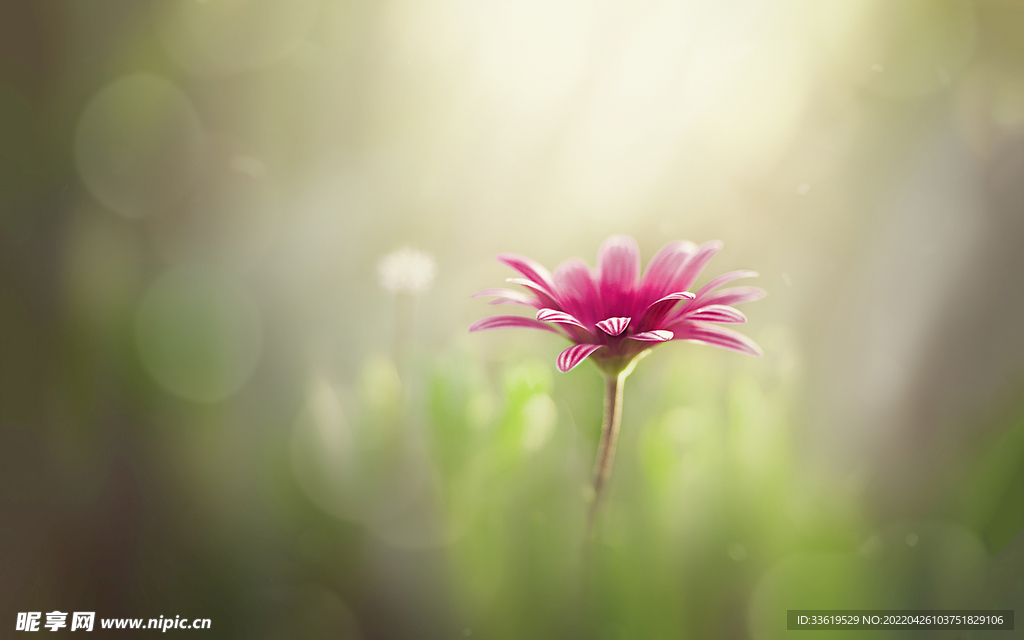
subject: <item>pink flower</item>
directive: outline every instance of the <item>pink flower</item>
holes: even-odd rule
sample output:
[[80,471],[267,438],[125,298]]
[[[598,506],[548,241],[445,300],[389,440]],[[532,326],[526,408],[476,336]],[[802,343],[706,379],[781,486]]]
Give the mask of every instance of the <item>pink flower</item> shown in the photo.
[[669,243],[656,254],[641,277],[639,248],[630,236],[612,236],[599,249],[597,270],[592,270],[578,257],[565,261],[551,274],[541,265],[525,257],[508,254],[497,255],[497,260],[519,272],[524,277],[507,279],[526,288],[526,292],[491,288],[473,295],[496,297],[492,304],[511,304],[537,308],[535,318],[512,315],[489,316],[472,324],[470,332],[505,327],[524,327],[553,331],[575,343],[557,357],[558,370],[567,372],[591,356],[606,374],[618,375],[642,352],[659,343],[674,340],[699,342],[759,357],[762,349],[746,336],[718,325],[744,323],[747,318],[731,305],[762,298],[765,291],[754,287],[718,288],[733,280],[758,275],[751,271],[734,271],[716,277],[694,293],[688,291],[708,262],[723,246],[715,240],[698,246],[684,241]]

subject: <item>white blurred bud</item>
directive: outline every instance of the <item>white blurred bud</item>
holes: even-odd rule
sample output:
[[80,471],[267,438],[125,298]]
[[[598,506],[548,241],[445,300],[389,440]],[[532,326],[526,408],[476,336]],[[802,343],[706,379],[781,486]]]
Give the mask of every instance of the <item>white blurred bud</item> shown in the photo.
[[378,264],[378,269],[381,285],[386,289],[394,293],[404,293],[415,294],[427,291],[432,283],[435,273],[435,264],[433,258],[428,254],[409,248],[404,248],[393,252],[383,257]]

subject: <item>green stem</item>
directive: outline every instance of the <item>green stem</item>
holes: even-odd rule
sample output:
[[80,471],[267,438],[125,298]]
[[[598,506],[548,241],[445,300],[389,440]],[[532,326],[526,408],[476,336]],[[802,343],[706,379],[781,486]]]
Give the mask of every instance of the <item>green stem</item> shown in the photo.
[[603,492],[610,476],[613,464],[617,438],[621,422],[624,383],[626,377],[633,367],[618,374],[607,374],[606,379],[603,424],[600,442],[594,470],[593,489],[593,500],[590,506],[587,524],[588,538],[592,531],[595,519],[601,507]]
[[407,382],[407,369],[410,363],[414,339],[415,323],[415,298],[411,293],[399,292],[395,296],[395,314],[393,348],[393,356],[396,368],[398,370],[403,383]]

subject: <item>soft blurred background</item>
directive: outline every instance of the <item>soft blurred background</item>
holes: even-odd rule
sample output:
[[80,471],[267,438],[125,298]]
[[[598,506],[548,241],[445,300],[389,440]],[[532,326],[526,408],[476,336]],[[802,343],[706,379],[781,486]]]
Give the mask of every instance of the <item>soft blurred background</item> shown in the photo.
[[[218,638],[782,638],[789,608],[1024,608],[1024,43],[1024,4],[1002,0],[683,1],[485,0],[37,0],[0,4],[0,626],[13,625],[17,611],[94,611],[101,617],[206,616]],[[698,284],[731,268],[757,269],[768,298],[744,307],[761,360],[685,342],[660,346],[629,379],[616,469],[584,585],[582,576],[584,501],[600,424],[602,380],[590,363],[564,375],[553,367],[561,339],[529,330],[467,334],[469,323],[498,309],[468,295],[515,275],[492,260],[501,251],[525,254],[551,267],[573,255],[593,263],[600,241],[616,232],[636,236],[645,260],[675,238],[726,243]],[[935,638],[1005,637],[1014,632],[929,632]],[[872,631],[875,638],[925,636]]]

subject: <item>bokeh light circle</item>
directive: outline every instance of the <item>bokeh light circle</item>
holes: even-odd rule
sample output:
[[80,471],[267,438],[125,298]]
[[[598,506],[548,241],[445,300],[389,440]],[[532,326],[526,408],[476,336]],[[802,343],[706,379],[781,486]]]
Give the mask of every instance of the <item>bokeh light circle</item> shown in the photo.
[[203,158],[204,140],[200,119],[186,96],[169,81],[149,74],[134,74],[115,81],[97,93],[84,110],[79,120],[75,140],[75,157],[80,176],[92,195],[108,208],[127,218],[139,218],[163,212],[182,201],[192,190],[200,175]]
[[246,290],[240,283],[219,273],[195,266],[181,266],[168,271],[153,284],[141,301],[136,318],[136,345],[145,368],[165,389],[182,398],[199,402],[217,402],[237,392],[250,377],[259,359],[262,345],[262,326],[258,309]]

